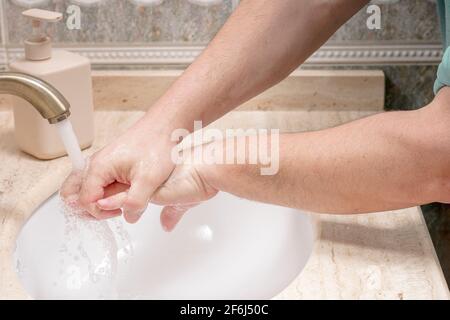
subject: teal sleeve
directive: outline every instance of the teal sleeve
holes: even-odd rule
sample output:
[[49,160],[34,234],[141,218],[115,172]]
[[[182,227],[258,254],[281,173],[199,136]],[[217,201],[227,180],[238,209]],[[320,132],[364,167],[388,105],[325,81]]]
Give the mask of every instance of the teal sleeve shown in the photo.
[[447,48],[444,54],[441,62],[438,68],[437,75],[434,85],[434,93],[437,94],[437,93],[442,87],[446,86],[450,86],[450,47],[448,48]]
[[450,44],[450,0],[437,0],[437,4],[443,42],[443,47],[445,50],[442,60],[438,68],[437,75],[434,85],[434,93],[436,94],[442,87],[446,86],[450,86],[450,52],[448,48]]

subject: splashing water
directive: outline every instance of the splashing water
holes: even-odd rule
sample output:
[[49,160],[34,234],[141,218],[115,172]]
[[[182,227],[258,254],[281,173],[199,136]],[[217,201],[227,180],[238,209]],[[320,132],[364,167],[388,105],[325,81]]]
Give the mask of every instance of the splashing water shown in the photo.
[[[57,243],[61,241],[61,245],[46,248],[48,255],[52,261],[45,270],[40,269],[33,259],[29,260],[26,256],[18,256],[16,251],[14,257],[17,274],[22,281],[37,274],[40,281],[48,282],[49,295],[55,299],[120,299],[118,284],[121,271],[128,270],[131,264],[131,259],[134,255],[132,240],[123,223],[121,217],[108,220],[96,220],[81,209],[73,205],[66,204],[61,198],[56,207],[49,206],[49,213],[55,213],[52,219],[58,219],[62,216],[64,225],[63,230],[58,230],[52,237]],[[67,119],[56,124],[59,133],[72,163],[73,170],[84,170],[85,162],[76,137],[71,124]]]
[[[59,251],[60,256],[59,262],[59,272],[53,284],[56,288],[62,286],[80,294],[79,298],[113,299],[118,298],[116,282],[119,258],[126,264],[133,254],[133,248],[131,240],[121,221],[116,218],[112,223],[113,229],[108,222],[83,217],[83,209],[66,206],[62,200],[60,210],[64,215],[65,222],[64,241]],[[86,164],[70,121],[66,119],[56,124],[57,129],[72,163],[73,170],[83,170]]]
[[69,207],[61,201],[61,207],[60,211],[64,214],[65,227],[64,228],[64,239],[59,251],[60,256],[58,276],[54,284],[55,288],[62,287],[66,287],[79,298],[102,299],[112,299],[117,298],[116,289],[116,278],[118,266],[118,248],[114,233],[107,222],[90,219],[82,216],[80,209]]

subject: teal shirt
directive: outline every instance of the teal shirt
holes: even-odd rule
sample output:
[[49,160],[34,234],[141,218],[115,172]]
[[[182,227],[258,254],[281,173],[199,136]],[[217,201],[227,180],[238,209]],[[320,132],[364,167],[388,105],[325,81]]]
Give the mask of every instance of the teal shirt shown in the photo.
[[442,61],[438,67],[437,76],[434,86],[434,93],[436,94],[442,87],[446,86],[450,86],[450,48],[449,50],[450,42],[450,0],[437,0],[439,16],[440,20],[441,31],[443,40],[443,46],[445,51],[443,57]]

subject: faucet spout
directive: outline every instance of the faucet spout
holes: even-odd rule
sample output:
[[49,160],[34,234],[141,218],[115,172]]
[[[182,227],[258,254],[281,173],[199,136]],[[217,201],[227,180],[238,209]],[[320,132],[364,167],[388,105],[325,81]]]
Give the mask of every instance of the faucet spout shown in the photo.
[[27,101],[40,113],[43,118],[47,119],[50,124],[56,123],[68,118],[70,114],[70,106],[68,102],[60,92],[48,83],[40,79],[23,73],[11,72],[0,72],[0,94],[10,94],[21,97]]

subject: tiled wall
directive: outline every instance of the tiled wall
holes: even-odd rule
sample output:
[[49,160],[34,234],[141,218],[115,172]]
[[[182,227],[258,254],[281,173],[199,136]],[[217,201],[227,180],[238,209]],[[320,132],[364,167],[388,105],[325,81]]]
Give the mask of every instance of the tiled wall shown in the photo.
[[[146,6],[140,5],[130,0],[101,0],[96,4],[92,4],[87,6],[79,5],[81,10],[80,19],[80,29],[69,30],[64,23],[59,23],[55,36],[55,41],[59,43],[83,45],[90,44],[100,45],[123,44],[145,44],[165,42],[170,43],[207,43],[219,29],[231,12],[232,0],[224,0],[215,5],[207,6],[201,6],[186,0],[164,0],[160,5]],[[7,16],[8,44],[12,46],[20,45],[21,41],[29,33],[30,27],[25,18],[20,15],[24,8],[16,3],[22,0],[4,0]],[[72,5],[78,1],[67,0],[53,1],[39,7],[65,13],[69,5]],[[70,15],[66,14],[65,19]]]
[[5,49],[4,51],[5,45],[3,35],[3,31],[5,30],[3,25],[4,23],[4,18],[3,20],[4,13],[5,13],[3,8],[4,4],[4,0],[0,0],[0,70],[3,70],[5,67],[6,62],[5,57]]
[[435,0],[386,0],[382,1],[371,1],[378,4],[381,9],[381,29],[370,31],[365,27],[367,16],[366,8],[358,13],[342,27],[330,40],[334,43],[339,43],[353,41],[378,41],[401,43],[421,42],[426,43],[430,43],[440,41],[440,31],[438,25],[438,19]]
[[[233,7],[238,1],[234,0],[209,0],[214,4],[209,6],[202,6],[195,4],[195,0],[163,0],[160,5],[144,6],[137,3],[161,0],[91,0],[87,3],[96,2],[89,5],[80,5],[81,13],[81,30],[68,30],[64,23],[59,23],[55,34],[56,42],[63,44],[93,44],[97,45],[126,44],[138,45],[143,44],[165,43],[190,44],[206,43],[214,36],[226,20],[232,11]],[[358,13],[333,36],[330,42],[336,44],[359,41],[379,41],[412,42],[420,41],[429,42],[435,42],[440,41],[440,34],[437,25],[436,6],[434,0],[385,0],[380,3],[382,15],[382,29],[371,31],[366,28],[367,13],[365,9]],[[65,12],[69,5],[77,4],[84,0],[2,0],[6,18],[8,46],[19,46],[23,38],[29,33],[30,27],[20,13],[28,6],[19,3],[38,2],[40,8]]]
[[[93,49],[99,47],[113,48],[130,47],[152,48],[164,46],[203,46],[211,40],[232,12],[240,0],[1,0],[4,37],[3,50],[9,52],[9,56],[13,59],[17,56],[18,49],[22,47],[22,41],[30,32],[31,26],[20,13],[29,7],[25,3],[37,3],[39,8],[54,10],[64,13],[64,21],[57,23],[56,27],[49,27],[48,31],[53,35],[55,46],[64,46]],[[380,30],[369,30],[366,26],[366,21],[369,15],[366,11],[367,6],[337,31],[327,44],[336,46],[347,46],[357,44],[435,44],[440,42],[440,31],[438,26],[435,0],[378,0],[382,15]],[[66,23],[69,18],[67,9],[75,4],[80,7],[80,29],[69,30]],[[199,1],[212,3],[208,6],[198,5]],[[157,6],[141,4],[158,2]],[[92,3],[84,6],[79,2]]]

